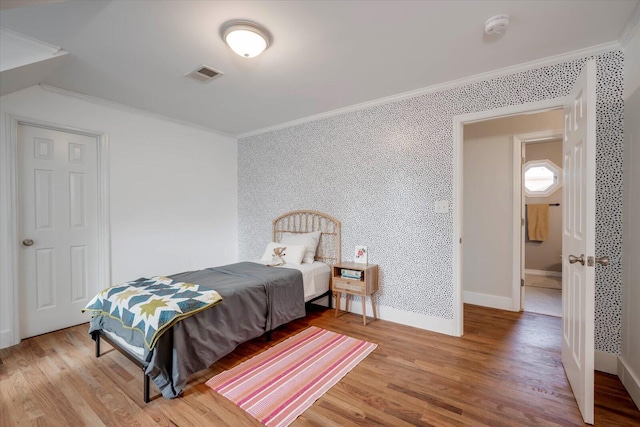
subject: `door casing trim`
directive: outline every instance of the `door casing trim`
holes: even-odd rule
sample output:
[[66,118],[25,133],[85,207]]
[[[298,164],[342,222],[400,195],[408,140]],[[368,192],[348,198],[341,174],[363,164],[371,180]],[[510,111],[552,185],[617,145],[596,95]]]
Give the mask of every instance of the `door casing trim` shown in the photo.
[[464,170],[463,155],[463,129],[466,124],[522,114],[538,113],[563,108],[565,97],[559,97],[540,101],[515,105],[455,116],[453,118],[453,246],[454,250],[453,259],[453,336],[463,336],[464,319],[462,277],[463,265],[462,252],[464,240],[463,231],[463,174]]
[[18,344],[20,340],[19,250],[18,221],[18,175],[17,134],[19,124],[93,137],[97,140],[98,218],[98,283],[93,285],[96,292],[109,286],[111,282],[109,174],[109,146],[107,133],[73,127],[5,113],[4,122],[6,131],[0,138],[0,254],[0,290],[5,289],[7,298],[0,308],[8,313],[9,325],[0,325],[0,348]]
[[512,250],[514,254],[520,252],[520,257],[514,257],[512,275],[512,311],[524,311],[521,295],[522,289],[520,281],[524,274],[524,245],[525,241],[522,230],[525,225],[523,221],[525,217],[524,208],[524,195],[522,179],[522,174],[524,165],[521,164],[522,152],[522,145],[528,143],[562,140],[565,132],[561,129],[549,129],[543,131],[513,135],[513,186],[514,190],[513,195],[513,235],[514,237]]

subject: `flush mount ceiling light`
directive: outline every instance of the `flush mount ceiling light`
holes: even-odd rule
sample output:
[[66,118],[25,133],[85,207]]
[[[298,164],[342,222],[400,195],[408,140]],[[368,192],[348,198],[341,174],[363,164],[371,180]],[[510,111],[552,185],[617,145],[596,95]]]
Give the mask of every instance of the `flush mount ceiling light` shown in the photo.
[[265,28],[256,23],[245,20],[232,20],[223,24],[220,30],[222,38],[234,52],[243,57],[250,58],[257,56],[270,46],[271,42],[271,35]]

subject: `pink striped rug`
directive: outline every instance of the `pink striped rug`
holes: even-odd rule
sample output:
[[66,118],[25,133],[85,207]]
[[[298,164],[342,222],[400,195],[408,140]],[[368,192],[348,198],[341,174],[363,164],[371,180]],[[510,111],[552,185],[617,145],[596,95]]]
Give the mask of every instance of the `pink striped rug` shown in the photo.
[[312,326],[305,330],[229,370],[221,373],[210,379],[206,384],[236,404],[266,426],[287,426],[377,347],[377,345]]

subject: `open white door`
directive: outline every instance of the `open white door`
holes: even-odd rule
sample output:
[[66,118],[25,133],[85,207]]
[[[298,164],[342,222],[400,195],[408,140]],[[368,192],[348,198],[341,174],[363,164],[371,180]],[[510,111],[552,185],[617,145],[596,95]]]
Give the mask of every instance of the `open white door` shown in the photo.
[[590,60],[585,65],[573,88],[565,101],[564,112],[565,121],[563,147],[564,164],[563,219],[563,310],[562,359],[564,368],[585,423],[594,424],[594,325],[595,271],[594,263],[595,245],[595,187],[596,125],[596,60]]
[[520,187],[519,191],[520,199],[520,259],[520,311],[524,311],[525,307],[525,254],[525,249],[526,233],[525,229],[526,219],[526,212],[524,184],[524,167],[526,159],[526,143],[520,142],[520,163],[519,167]]

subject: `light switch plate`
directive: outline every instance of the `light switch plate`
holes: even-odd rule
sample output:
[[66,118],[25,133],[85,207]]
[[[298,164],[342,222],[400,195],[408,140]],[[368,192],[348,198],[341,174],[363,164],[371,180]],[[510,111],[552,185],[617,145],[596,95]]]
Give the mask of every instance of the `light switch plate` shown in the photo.
[[435,204],[435,212],[438,213],[448,213],[449,211],[449,202],[446,200],[442,200],[440,201],[436,201]]

